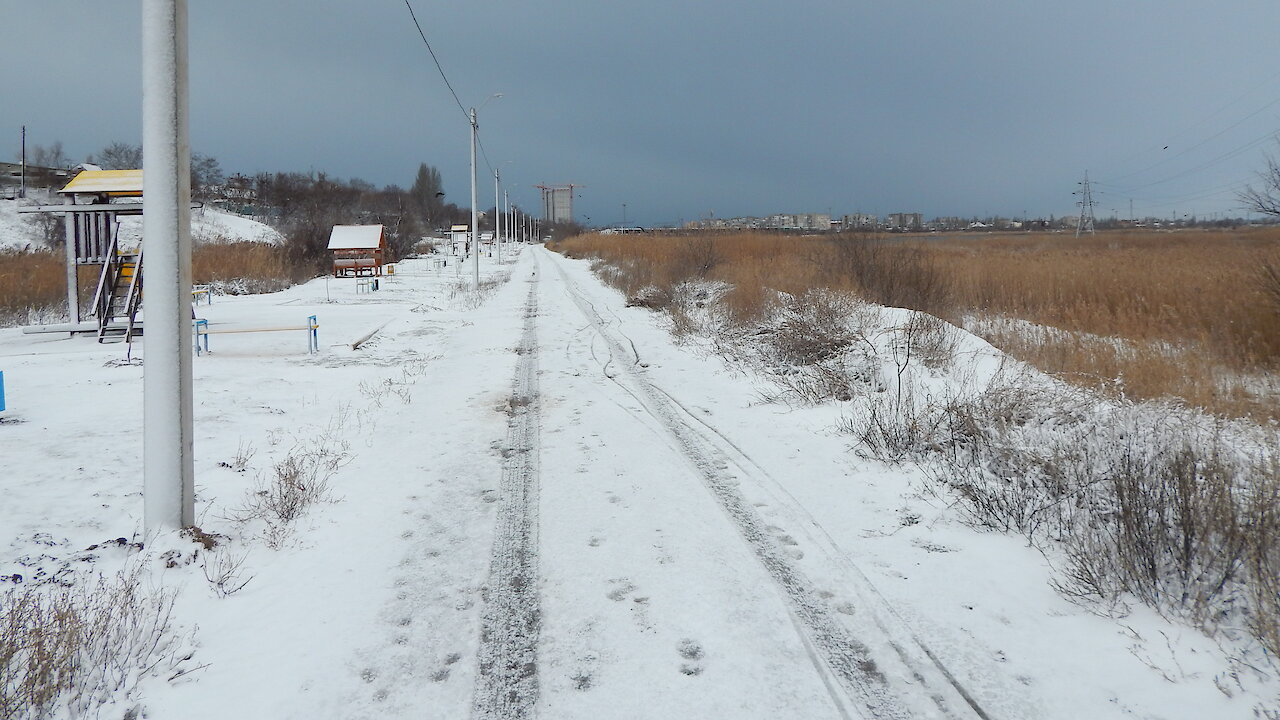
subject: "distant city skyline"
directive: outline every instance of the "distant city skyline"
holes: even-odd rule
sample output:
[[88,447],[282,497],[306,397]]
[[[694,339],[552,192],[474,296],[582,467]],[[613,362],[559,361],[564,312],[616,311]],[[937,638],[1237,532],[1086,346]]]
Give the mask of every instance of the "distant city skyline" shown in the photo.
[[[926,217],[1071,216],[1078,184],[1089,172],[1099,216],[1137,216],[1245,215],[1235,196],[1280,148],[1280,48],[1268,35],[1280,22],[1280,4],[1239,0],[1118,5],[1095,0],[1050,7],[1003,0],[968,7],[886,3],[863,7],[826,0],[754,3],[664,1],[627,5],[551,0],[532,6],[419,3],[413,7],[464,107],[481,106],[479,124],[487,162],[499,168],[512,201],[535,213],[542,209],[537,185],[585,184],[573,197],[575,217],[595,225],[672,224],[701,218],[823,212],[834,214],[920,212]],[[469,204],[467,120],[439,75],[403,3],[226,2],[190,5],[192,149],[217,158],[226,172],[309,171],[408,187],[421,161],[440,168],[449,202]],[[24,123],[31,146],[60,142],[77,161],[115,141],[141,140],[139,4],[1,0],[0,16],[11,33],[0,51],[0,159],[13,160]],[[480,184],[492,190],[493,173],[482,163]]]

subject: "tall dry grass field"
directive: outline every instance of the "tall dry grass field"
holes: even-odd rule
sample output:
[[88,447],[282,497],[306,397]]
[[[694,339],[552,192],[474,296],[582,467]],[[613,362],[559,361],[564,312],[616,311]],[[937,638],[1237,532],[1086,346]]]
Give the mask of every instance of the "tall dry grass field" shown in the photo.
[[[1277,417],[1276,371],[1280,369],[1280,308],[1275,277],[1266,271],[1280,264],[1280,229],[1244,229],[1231,231],[1113,232],[1078,239],[1060,234],[1010,236],[958,237],[912,242],[942,263],[955,282],[956,312],[976,317],[973,327],[999,346],[1047,371],[1087,384],[1109,386],[1138,398],[1180,397],[1192,404],[1223,414]],[[1042,327],[1038,329],[982,321],[982,316],[1018,318]]]
[[[0,327],[66,319],[66,275],[64,254],[52,251],[0,251]],[[227,292],[264,292],[278,290],[312,276],[292,265],[284,248],[260,243],[242,242],[202,245],[193,249],[193,282],[216,284]],[[98,280],[99,266],[80,267],[81,307],[89,304]]]
[[[6,250],[0,252],[0,326],[9,326],[41,321],[45,317],[65,313],[66,297],[65,259],[61,253],[42,251]],[[81,284],[85,284],[85,277],[82,273]]]
[[815,286],[856,292],[873,302],[922,310],[966,325],[1012,355],[1072,381],[1139,398],[1175,397],[1218,414],[1264,418],[1280,418],[1280,284],[1280,229],[1247,229],[1230,231],[1117,232],[1077,239],[1067,234],[969,235],[890,238],[862,236],[798,237],[756,233],[684,235],[584,235],[561,242],[556,249],[576,257],[597,257],[611,268],[605,277],[630,296],[647,287],[666,288],[692,276],[733,284],[727,305],[744,321],[761,312],[773,289],[798,295]]
[[301,267],[292,261],[287,250],[279,246],[253,242],[206,243],[193,249],[192,274],[194,283],[221,285],[226,291],[241,292],[273,292],[314,277],[309,267]]

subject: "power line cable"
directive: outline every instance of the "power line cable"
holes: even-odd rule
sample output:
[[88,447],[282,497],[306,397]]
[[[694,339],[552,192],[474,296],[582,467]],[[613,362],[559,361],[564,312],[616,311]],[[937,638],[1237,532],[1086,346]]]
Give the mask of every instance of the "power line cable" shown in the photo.
[[1193,150],[1197,149],[1239,126],[1250,119],[1275,105],[1280,103],[1280,97],[1250,113],[1236,122],[1203,140],[1184,149],[1145,168],[1112,178],[1113,182],[1139,175],[1185,155]]
[[494,168],[487,155],[487,152],[484,147],[482,139],[477,131],[477,143],[480,149],[483,158],[486,165],[489,169],[491,174],[494,172]]
[[437,56],[426,37],[417,19],[409,0],[405,0],[405,4],[409,11],[416,27],[434,62],[443,80],[461,111],[470,123],[470,117],[467,111],[446,75]]
[[1233,158],[1255,148],[1263,143],[1276,137],[1276,131],[1273,130],[1259,137],[1249,141],[1231,150],[1227,151],[1196,166],[1162,179],[1130,187],[1112,186],[1116,192],[1127,193],[1163,184],[1210,167],[1228,159]]
[[[1115,162],[1116,165],[1123,166],[1139,158],[1152,152],[1159,152],[1167,148],[1183,137],[1189,135],[1195,130],[1207,124],[1217,116],[1227,109],[1248,97],[1261,87],[1268,85],[1273,81],[1280,77],[1280,72],[1277,72],[1221,106],[1198,121],[1171,135],[1166,140],[1153,147],[1141,150]],[[1262,109],[1251,114],[1245,118],[1251,117]],[[1130,175],[1126,174],[1118,177],[1122,178]],[[1270,107],[1274,102],[1263,107]]]

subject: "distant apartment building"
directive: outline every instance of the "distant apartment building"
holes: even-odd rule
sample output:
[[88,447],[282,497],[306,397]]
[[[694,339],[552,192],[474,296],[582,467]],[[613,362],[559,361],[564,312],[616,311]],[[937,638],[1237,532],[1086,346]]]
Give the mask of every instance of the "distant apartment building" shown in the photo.
[[921,213],[892,213],[887,216],[886,223],[886,227],[891,230],[906,231],[917,231],[923,229],[923,217]]
[[831,217],[829,213],[797,213],[793,214],[776,214],[764,218],[763,226],[774,229],[817,231],[829,231],[831,227]]
[[970,219],[957,216],[942,216],[934,219],[929,225],[930,229],[943,230],[958,230],[965,229],[971,221]]
[[800,213],[794,214],[782,213],[762,217],[711,218],[686,222],[685,227],[689,229],[723,229],[744,230],[755,229],[794,230],[821,232],[831,231],[831,215],[827,213]]
[[878,226],[879,222],[877,215],[859,213],[847,214],[842,217],[841,224],[841,228],[845,230],[873,230]]

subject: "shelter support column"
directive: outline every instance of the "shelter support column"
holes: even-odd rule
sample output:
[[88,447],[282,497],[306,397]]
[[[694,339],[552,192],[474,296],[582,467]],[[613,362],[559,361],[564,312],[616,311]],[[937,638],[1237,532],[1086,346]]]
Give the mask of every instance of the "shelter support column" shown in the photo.
[[[78,280],[77,235],[77,214],[68,212],[64,214],[64,221],[66,264],[66,281],[68,304],[68,315],[70,323],[77,324],[81,321]],[[68,196],[64,198],[64,204],[74,204],[74,196]]]

